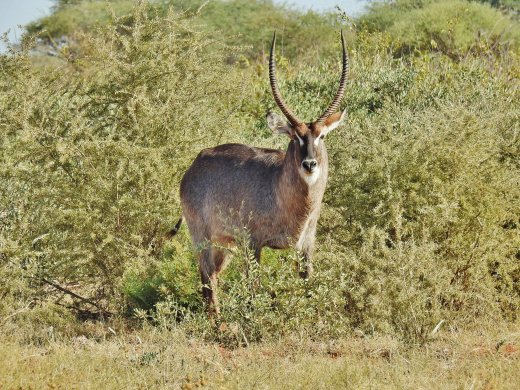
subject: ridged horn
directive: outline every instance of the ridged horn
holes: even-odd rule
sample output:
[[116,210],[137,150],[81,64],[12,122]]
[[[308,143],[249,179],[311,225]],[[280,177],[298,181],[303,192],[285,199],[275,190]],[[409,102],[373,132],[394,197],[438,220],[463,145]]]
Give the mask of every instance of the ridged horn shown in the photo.
[[275,51],[276,35],[276,31],[273,35],[272,45],[271,45],[269,61],[269,75],[270,83],[274,99],[282,112],[291,124],[297,129],[302,123],[293,113],[287,106],[283,100],[277,84],[274,53]]
[[337,111],[340,105],[340,103],[345,91],[346,82],[349,69],[349,64],[343,33],[341,29],[342,56],[343,65],[342,66],[342,72],[341,76],[338,90],[332,102],[327,109],[316,121],[316,123],[323,123],[329,116]]

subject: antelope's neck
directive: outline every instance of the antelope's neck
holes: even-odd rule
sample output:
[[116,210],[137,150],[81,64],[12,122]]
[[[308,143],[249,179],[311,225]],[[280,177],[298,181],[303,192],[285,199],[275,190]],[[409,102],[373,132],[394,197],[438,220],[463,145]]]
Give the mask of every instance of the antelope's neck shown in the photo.
[[278,208],[280,215],[285,221],[289,235],[295,238],[300,232],[302,226],[310,216],[319,216],[319,211],[327,179],[328,169],[326,150],[323,151],[324,160],[320,169],[320,175],[314,183],[310,184],[302,177],[301,168],[297,165],[295,155],[296,151],[292,141],[287,150],[276,189]]
[[321,148],[320,152],[321,156],[319,164],[319,176],[311,185],[307,185],[308,190],[309,206],[309,212],[312,213],[317,212],[317,215],[319,215],[319,211],[321,207],[321,204],[325,190],[328,177],[328,157],[326,149],[321,141],[320,149]]

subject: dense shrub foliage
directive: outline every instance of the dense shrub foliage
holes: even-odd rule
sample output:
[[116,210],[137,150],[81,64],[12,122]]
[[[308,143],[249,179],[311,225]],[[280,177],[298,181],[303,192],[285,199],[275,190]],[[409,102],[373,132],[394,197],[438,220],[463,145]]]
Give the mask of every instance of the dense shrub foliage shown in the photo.
[[478,51],[483,44],[498,52],[510,46],[518,47],[520,40],[520,28],[518,23],[513,22],[512,17],[489,5],[475,2],[448,0],[435,1],[431,0],[398,0],[389,5],[376,2],[371,7],[371,12],[361,18],[360,22],[371,31],[386,31],[392,39],[397,52],[412,53],[416,51],[432,50],[441,52],[454,60],[464,56],[469,50]]
[[177,186],[181,175],[196,150],[215,142],[233,129],[241,127],[234,115],[236,100],[240,100],[242,85],[238,77],[232,79],[223,62],[222,50],[208,50],[215,43],[203,34],[191,31],[187,21],[172,14],[162,18],[147,18],[143,8],[135,10],[133,26],[128,28],[115,24],[97,33],[81,37],[81,54],[69,58],[69,65],[52,70],[30,68],[25,53],[3,57],[2,102],[2,209],[6,215],[3,253],[9,264],[29,268],[40,278],[59,278],[63,280],[79,280],[93,287],[95,295],[114,297],[122,272],[134,262],[148,263],[162,251],[162,235],[179,215]]
[[[520,306],[520,108],[518,48],[503,38],[474,40],[473,18],[484,26],[499,13],[484,4],[444,1],[448,7],[467,7],[469,18],[453,19],[453,46],[448,52],[430,44],[429,28],[445,28],[422,22],[437,18],[436,2],[398,2],[374,6],[350,35],[351,79],[342,105],[348,109],[348,122],[327,138],[331,172],[318,233],[315,276],[309,282],[298,279],[295,269],[298,257],[293,251],[265,251],[261,265],[254,264],[245,237],[241,237],[221,282],[222,325],[218,330],[205,316],[199,294],[200,282],[186,227],[168,243],[162,237],[180,215],[178,189],[181,176],[201,148],[227,142],[243,142],[259,146],[285,148],[288,139],[272,136],[265,125],[264,113],[273,107],[264,62],[227,61],[248,52],[222,42],[238,42],[203,24],[219,13],[211,7],[196,14],[159,11],[144,2],[103,26],[76,33],[74,47],[61,50],[59,67],[33,66],[27,40],[22,51],[0,56],[0,277],[7,282],[0,286],[0,314],[17,318],[57,304],[67,306],[74,313],[131,315],[230,344],[245,343],[294,333],[316,337],[337,337],[353,331],[391,334],[412,342],[424,341],[441,319],[462,327],[481,318],[515,320]],[[317,15],[334,54],[315,58],[308,66],[291,52],[279,58],[281,88],[289,105],[303,118],[310,120],[321,113],[338,86],[339,50],[333,19]],[[244,30],[246,44],[271,33]],[[518,23],[504,16],[508,34],[518,34]],[[392,19],[405,3],[411,6],[400,10],[401,27]],[[409,52],[396,44],[396,37],[414,50]],[[411,36],[406,22],[423,32]],[[56,317],[48,313],[45,321],[56,324]],[[244,2],[260,9],[262,2]]]
[[[244,58],[256,58],[269,50],[270,39],[275,29],[291,39],[280,42],[280,49],[285,56],[299,55],[302,60],[328,52],[331,40],[334,36],[334,30],[330,27],[339,26],[337,15],[331,14],[319,14],[313,11],[304,11],[287,6],[276,5],[270,0],[232,0],[228,1],[180,0],[156,0],[149,3],[148,12],[165,16],[170,9],[197,17],[194,22],[198,29],[202,29],[212,36],[226,35],[226,43],[243,47],[242,54]],[[32,32],[41,32],[44,38],[58,38],[64,35],[73,35],[79,31],[89,30],[96,26],[108,23],[115,17],[130,13],[135,1],[82,0],[58,2],[52,14],[29,25],[28,29]]]

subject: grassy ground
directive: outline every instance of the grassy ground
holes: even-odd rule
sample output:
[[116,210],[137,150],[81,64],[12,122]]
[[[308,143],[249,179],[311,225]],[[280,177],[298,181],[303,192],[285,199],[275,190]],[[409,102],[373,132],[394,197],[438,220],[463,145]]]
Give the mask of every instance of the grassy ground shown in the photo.
[[182,332],[169,332],[153,329],[129,332],[98,325],[95,335],[73,337],[67,340],[53,340],[52,336],[40,345],[23,343],[18,337],[6,337],[0,347],[0,389],[68,388],[177,388],[190,389],[199,387],[232,389],[255,388],[349,388],[478,389],[512,389],[520,383],[520,327],[515,327],[458,332],[454,330],[441,331],[434,340],[422,347],[410,347],[388,338],[373,338],[354,337],[330,343],[292,338],[277,342],[227,350],[217,344],[189,338]]

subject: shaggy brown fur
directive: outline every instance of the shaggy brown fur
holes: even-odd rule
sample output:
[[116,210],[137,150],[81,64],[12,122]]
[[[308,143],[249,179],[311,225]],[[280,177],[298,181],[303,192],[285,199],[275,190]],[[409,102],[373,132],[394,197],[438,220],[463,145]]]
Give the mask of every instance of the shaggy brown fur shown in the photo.
[[[311,259],[315,238],[316,227],[328,175],[328,158],[324,143],[324,136],[341,123],[346,111],[333,113],[338,107],[343,96],[348,68],[348,61],[342,32],[343,68],[338,91],[325,113],[312,123],[304,123],[297,118],[284,102],[276,82],[274,53],[276,38],[274,33],[269,60],[269,76],[274,99],[289,122],[274,114],[269,114],[267,120],[269,127],[276,133],[287,134],[291,139],[286,152],[237,144],[226,144],[201,151],[182,179],[180,191],[183,214],[187,222],[193,242],[199,254],[199,263],[204,296],[211,312],[218,313],[217,286],[217,277],[225,265],[225,253],[222,247],[234,243],[237,230],[245,230],[249,233],[250,245],[258,262],[263,247],[286,248],[293,246],[304,253],[305,268],[299,275],[308,278],[312,270]],[[172,232],[179,230],[178,225]]]
[[[312,270],[311,259],[317,222],[328,175],[328,161],[326,149],[320,131],[312,124],[298,131],[298,137],[294,128],[273,114],[270,119],[273,130],[289,134],[291,140],[286,151],[252,147],[240,144],[226,144],[201,151],[183,177],[180,190],[182,209],[194,244],[198,253],[203,292],[211,311],[218,313],[218,302],[216,293],[218,273],[224,268],[226,254],[223,248],[233,244],[237,230],[246,230],[250,236],[250,244],[255,253],[256,260],[260,260],[261,248],[266,247],[278,249],[295,247],[302,252],[305,260],[305,269],[300,276],[307,278]],[[303,162],[310,159],[316,162],[314,171],[310,172],[302,168]],[[329,122],[329,126],[344,119],[341,113]],[[317,176],[313,181],[308,180],[317,172]]]

